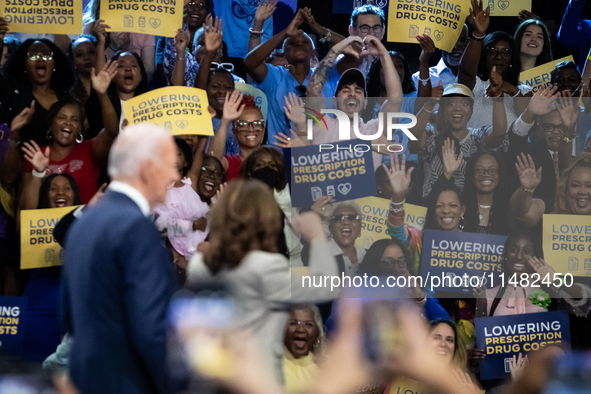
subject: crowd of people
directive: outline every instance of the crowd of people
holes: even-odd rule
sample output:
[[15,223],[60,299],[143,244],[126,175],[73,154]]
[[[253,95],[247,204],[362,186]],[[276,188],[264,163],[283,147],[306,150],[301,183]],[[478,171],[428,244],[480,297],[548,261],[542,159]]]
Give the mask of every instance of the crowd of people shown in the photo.
[[[100,0],[89,0],[83,13],[84,34],[77,36],[11,33],[9,23],[0,16],[0,266],[0,296],[27,297],[26,325],[20,354],[1,354],[0,368],[13,368],[20,360],[68,378],[55,381],[61,392],[186,393],[212,389],[194,376],[206,377],[224,390],[246,393],[366,393],[439,392],[542,392],[550,371],[569,355],[554,345],[510,361],[511,379],[481,380],[478,363],[488,355],[476,345],[474,318],[565,311],[569,314],[572,349],[591,350],[591,290],[588,278],[575,277],[571,286],[543,286],[548,302],[536,302],[534,285],[475,287],[472,293],[444,293],[416,284],[380,300],[327,286],[303,288],[299,273],[315,277],[346,276],[410,277],[421,274],[425,229],[506,237],[500,264],[505,275],[564,275],[552,268],[563,262],[545,261],[542,234],[545,214],[591,216],[591,21],[582,18],[584,0],[571,0],[558,30],[527,10],[508,31],[490,31],[491,11],[486,2],[470,0],[470,13],[451,52],[438,50],[429,34],[416,35],[419,59],[386,48],[387,20],[382,9],[370,3],[353,8],[345,35],[320,25],[309,7],[295,9],[287,20],[274,20],[279,1],[262,0],[250,9],[226,0],[185,0],[182,27],[174,27],[169,37],[113,31],[100,16]],[[389,200],[386,239],[360,244],[364,213],[355,201],[336,202],[333,194],[318,196],[308,208],[292,204],[290,154],[301,147],[340,142],[342,118],[328,115],[314,125],[309,108],[339,109],[356,135],[374,136],[372,156],[377,189],[366,194]],[[165,86],[189,86],[206,91],[214,135],[191,134],[174,136],[151,124],[129,125],[122,102]],[[61,245],[64,265],[21,270],[21,211],[74,207],[56,226],[51,236]],[[232,289],[203,315],[180,314],[174,325],[169,315],[174,292],[186,293],[219,282]],[[554,61],[559,48],[572,52],[576,61],[556,62],[547,85],[534,88],[519,77],[522,73]],[[390,112],[413,114],[416,120],[399,118],[410,127],[387,136],[381,115]],[[420,228],[406,222],[406,203],[426,207],[424,225]],[[400,149],[395,153],[381,148],[394,144]],[[183,363],[174,361],[180,346]],[[231,310],[231,324],[221,318]]]

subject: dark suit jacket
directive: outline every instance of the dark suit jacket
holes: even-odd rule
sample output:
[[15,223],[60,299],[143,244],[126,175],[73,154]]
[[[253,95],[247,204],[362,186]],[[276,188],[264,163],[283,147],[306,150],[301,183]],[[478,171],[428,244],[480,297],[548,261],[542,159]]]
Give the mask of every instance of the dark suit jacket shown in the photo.
[[166,368],[166,314],[172,292],[172,262],[161,242],[157,229],[142,213],[138,206],[124,194],[109,191],[97,205],[88,209],[80,219],[76,220],[67,234],[62,289],[63,322],[74,338],[70,358],[70,376],[81,394],[123,393],[128,394],[163,393],[168,392]]

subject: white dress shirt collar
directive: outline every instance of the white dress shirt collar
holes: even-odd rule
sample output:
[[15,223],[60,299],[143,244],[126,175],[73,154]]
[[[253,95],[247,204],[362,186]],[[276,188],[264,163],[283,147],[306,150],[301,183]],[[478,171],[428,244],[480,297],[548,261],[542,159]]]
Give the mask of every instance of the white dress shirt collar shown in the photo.
[[150,207],[148,201],[142,193],[133,187],[128,184],[118,181],[112,181],[109,185],[109,189],[116,192],[123,194],[130,198],[140,209],[144,216],[148,216],[150,213]]

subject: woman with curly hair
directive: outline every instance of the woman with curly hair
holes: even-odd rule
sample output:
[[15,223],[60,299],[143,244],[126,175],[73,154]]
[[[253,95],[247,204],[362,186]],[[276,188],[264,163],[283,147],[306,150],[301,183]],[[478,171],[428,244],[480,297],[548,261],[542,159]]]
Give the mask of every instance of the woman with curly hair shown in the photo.
[[[209,238],[210,244],[205,253],[197,253],[189,263],[188,282],[208,281],[215,277],[233,288],[239,312],[238,325],[245,329],[251,329],[256,333],[263,358],[267,365],[274,368],[276,379],[283,384],[283,349],[285,326],[288,321],[290,304],[326,300],[333,297],[329,287],[302,287],[302,279],[291,275],[287,258],[277,252],[277,235],[283,227],[281,211],[268,187],[260,182],[251,180],[235,180],[227,185],[219,200],[211,210],[209,219],[210,229]],[[331,253],[323,231],[320,217],[310,211],[293,221],[302,236],[310,240],[310,280],[320,280],[326,275],[337,275],[337,265]]]
[[16,49],[3,68],[0,78],[0,99],[2,103],[0,110],[0,122],[10,124],[15,117],[28,108],[30,119],[26,125],[21,129],[17,139],[24,141],[34,141],[40,145],[47,145],[50,141],[46,134],[50,125],[48,119],[49,111],[53,104],[61,100],[65,100],[70,97],[68,92],[75,82],[75,75],[67,56],[52,42],[46,39],[29,39]]

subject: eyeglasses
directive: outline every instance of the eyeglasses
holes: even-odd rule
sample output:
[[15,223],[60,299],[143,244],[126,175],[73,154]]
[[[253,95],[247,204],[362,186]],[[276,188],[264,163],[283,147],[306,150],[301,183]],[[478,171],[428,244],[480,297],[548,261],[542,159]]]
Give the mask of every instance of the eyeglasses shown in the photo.
[[220,69],[222,69],[232,73],[234,72],[234,65],[231,63],[223,63],[211,62],[210,71],[214,71]]
[[238,131],[245,131],[249,129],[251,125],[253,129],[255,131],[263,131],[265,128],[265,121],[263,120],[247,121],[237,120],[235,121],[234,122],[234,128]]
[[545,133],[546,132],[552,133],[557,130],[558,130],[558,132],[562,133],[564,129],[564,125],[557,125],[550,123],[542,123],[541,125]]
[[374,34],[378,35],[382,33],[383,29],[383,27],[379,25],[372,26],[366,25],[362,25],[358,27],[361,33],[366,34],[367,34],[371,31],[369,30],[373,30]]
[[380,264],[388,268],[398,267],[401,268],[405,268],[408,266],[404,257],[398,258],[400,259],[395,259],[391,257],[384,257],[380,262]]
[[339,222],[343,222],[345,219],[350,222],[356,221],[360,221],[360,216],[356,214],[352,214],[344,215],[346,214],[343,214],[339,215],[333,215],[331,218],[331,222],[335,223]]
[[312,321],[303,321],[291,320],[289,323],[289,327],[294,329],[299,326],[303,326],[306,330],[313,330],[316,328],[316,324]]
[[189,2],[186,6],[188,8],[195,8],[206,9],[205,4],[202,2],[196,3],[198,2],[191,1],[193,2]]
[[509,48],[504,48],[490,47],[485,48],[490,55],[495,56],[499,53],[504,57],[510,57],[512,52],[513,51]]
[[479,176],[482,176],[488,173],[489,175],[493,175],[493,176],[498,174],[498,168],[492,167],[488,168],[476,168],[475,170],[475,174]]
[[34,54],[36,53],[27,52],[27,54],[28,58],[32,61],[36,61],[41,60],[48,61],[53,59],[53,52],[50,52],[50,54],[38,53]]
[[210,178],[217,179],[222,179],[224,174],[221,171],[217,170],[212,170],[205,167],[202,167],[202,174]]

